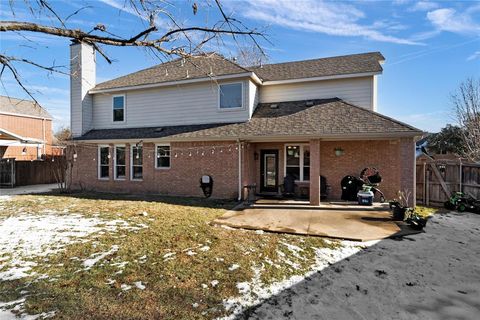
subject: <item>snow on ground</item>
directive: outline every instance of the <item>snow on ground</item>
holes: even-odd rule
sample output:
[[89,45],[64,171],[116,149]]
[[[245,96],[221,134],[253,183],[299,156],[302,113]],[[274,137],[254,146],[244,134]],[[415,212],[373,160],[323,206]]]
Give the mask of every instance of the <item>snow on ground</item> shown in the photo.
[[[0,221],[0,281],[8,281],[20,279],[26,277],[33,276],[37,279],[46,278],[46,275],[35,274],[31,269],[37,265],[35,259],[59,252],[70,244],[89,241],[89,235],[96,234],[115,233],[121,230],[137,232],[149,226],[141,224],[133,224],[121,219],[109,220],[102,219],[99,214],[95,217],[87,217],[77,213],[61,212],[50,210],[45,210],[36,213],[26,212],[20,208],[18,214],[7,217]],[[18,312],[25,319],[32,319],[50,317],[54,314],[46,314],[31,316],[23,314],[24,299],[19,301],[0,302],[0,320],[13,319],[14,315],[10,310]],[[96,253],[83,262],[84,270],[88,270],[101,260],[119,250],[119,246],[113,245],[109,251]],[[7,196],[0,196],[0,208],[2,202],[11,199]],[[125,266],[126,262],[118,264],[119,270]]]
[[[316,253],[316,263],[312,266],[311,271],[301,276],[296,276],[268,285],[264,284],[261,280],[261,275],[264,269],[264,264],[254,267],[253,266],[254,276],[250,282],[245,282],[237,283],[237,288],[241,296],[224,300],[224,307],[232,314],[222,319],[235,319],[243,311],[247,308],[254,306],[271,297],[280,293],[284,290],[293,286],[315,273],[320,271],[329,266],[358,252],[364,248],[373,245],[379,241],[362,242],[346,241],[340,241],[341,247],[336,249],[322,248],[315,249]],[[292,254],[297,255],[303,250],[300,247],[283,242],[281,242]],[[278,255],[284,258],[283,262],[290,265],[296,269],[296,264],[287,259],[285,254],[281,251],[277,250]]]
[[[225,300],[225,305],[233,314],[225,319],[243,318],[254,319],[399,319],[403,320],[436,319],[477,319],[480,312],[480,215],[470,214],[449,213],[435,215],[428,223],[425,233],[413,235],[395,240],[387,239],[378,242],[360,243],[342,241],[343,247],[335,250],[323,248],[317,250],[317,262],[311,272],[304,276],[296,276],[266,287],[260,282],[261,266],[255,267],[255,277],[249,282],[236,284],[242,297]],[[358,245],[367,246],[363,251]]]

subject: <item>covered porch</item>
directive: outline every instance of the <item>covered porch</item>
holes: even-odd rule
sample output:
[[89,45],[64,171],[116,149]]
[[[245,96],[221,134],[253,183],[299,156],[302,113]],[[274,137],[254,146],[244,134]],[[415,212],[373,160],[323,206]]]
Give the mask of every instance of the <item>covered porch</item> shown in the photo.
[[[241,168],[242,199],[248,199],[248,186],[255,186],[256,198],[274,198],[278,199],[287,198],[306,201],[310,206],[318,206],[325,201],[339,201],[342,195],[341,180],[348,175],[358,177],[363,169],[367,167],[373,167],[379,170],[383,179],[380,188],[385,195],[386,199],[393,199],[399,190],[412,189],[410,174],[413,169],[413,156],[412,139],[392,138],[361,139],[339,140],[320,138],[291,141],[244,141],[242,145]],[[287,190],[284,181],[287,176],[294,177],[294,190]]]

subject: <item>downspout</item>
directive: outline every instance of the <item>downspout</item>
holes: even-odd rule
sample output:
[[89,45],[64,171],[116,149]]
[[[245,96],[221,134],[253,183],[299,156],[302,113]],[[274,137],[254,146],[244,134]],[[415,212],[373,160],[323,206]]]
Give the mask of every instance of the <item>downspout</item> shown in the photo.
[[238,147],[238,201],[241,201],[242,199],[242,169],[241,167],[242,163],[241,159],[242,160],[241,154],[242,154],[241,142],[238,138],[237,140]]

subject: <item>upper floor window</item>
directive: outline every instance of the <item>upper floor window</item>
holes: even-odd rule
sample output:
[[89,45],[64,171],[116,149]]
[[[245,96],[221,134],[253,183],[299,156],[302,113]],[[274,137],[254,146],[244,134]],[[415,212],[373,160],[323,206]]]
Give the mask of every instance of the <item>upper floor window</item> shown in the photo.
[[109,177],[109,159],[110,157],[109,146],[99,146],[98,153],[98,175],[99,179],[108,179]]
[[228,84],[219,84],[219,109],[228,109],[243,108],[243,83],[230,83]]
[[126,96],[123,95],[119,96],[113,96],[113,121],[116,122],[123,122],[125,119],[125,97]]
[[165,169],[170,168],[170,145],[157,145],[156,148],[156,168],[161,168]]

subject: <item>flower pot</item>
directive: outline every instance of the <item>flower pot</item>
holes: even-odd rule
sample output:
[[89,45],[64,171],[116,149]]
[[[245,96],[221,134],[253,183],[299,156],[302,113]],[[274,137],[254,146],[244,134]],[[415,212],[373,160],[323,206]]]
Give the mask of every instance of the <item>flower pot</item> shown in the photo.
[[407,210],[407,208],[406,207],[402,207],[397,205],[398,206],[392,206],[393,214],[393,220],[398,221],[403,221],[405,218],[405,214]]

